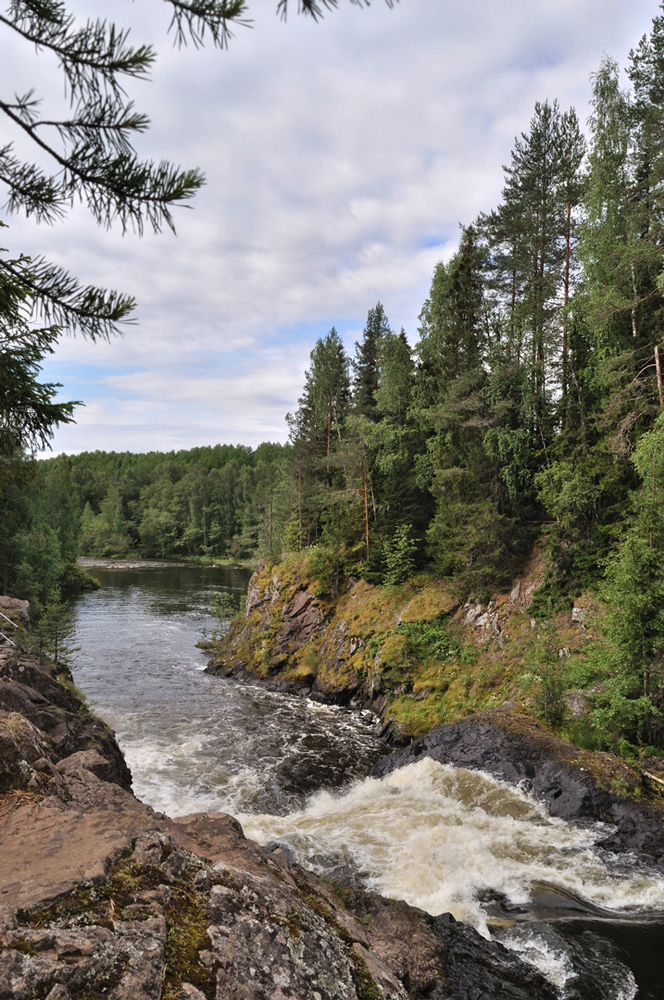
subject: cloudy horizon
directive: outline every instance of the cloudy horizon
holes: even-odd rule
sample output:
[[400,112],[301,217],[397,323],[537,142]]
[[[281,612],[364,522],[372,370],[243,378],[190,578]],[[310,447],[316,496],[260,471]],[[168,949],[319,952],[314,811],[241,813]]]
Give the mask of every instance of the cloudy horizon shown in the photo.
[[[650,0],[471,0],[462,7],[447,1],[403,0],[391,10],[378,0],[366,11],[347,2],[317,25],[293,14],[285,24],[275,16],[276,0],[266,0],[251,13],[256,21],[252,30],[239,28],[227,51],[175,49],[168,34],[169,5],[116,5],[115,23],[132,26],[132,42],[152,42],[159,56],[149,81],[130,85],[138,110],[148,112],[153,126],[135,145],[142,156],[203,168],[208,182],[188,209],[174,213],[178,233],[138,236],[99,229],[79,205],[61,225],[36,227],[19,216],[4,217],[3,243],[13,253],[43,254],[89,283],[116,288],[137,297],[136,324],[107,344],[64,337],[44,367],[45,380],[63,382],[62,398],[84,400],[73,425],[59,428],[53,441],[53,453],[95,450],[163,451],[219,443],[256,445],[265,440],[287,440],[285,413],[295,407],[314,341],[335,325],[351,354],[370,308],[380,299],[394,330],[404,326],[412,344],[417,339],[417,319],[437,261],[449,258],[458,242],[459,227],[497,205],[515,136],[527,130],[535,102],[557,99],[563,109],[576,106],[582,124],[587,120],[591,76],[606,52],[622,65],[660,8]],[[4,58],[16,90],[34,85],[38,94],[61,80],[48,56],[26,58],[26,48],[5,39]],[[108,4],[79,2],[70,6],[90,17],[107,16]]]

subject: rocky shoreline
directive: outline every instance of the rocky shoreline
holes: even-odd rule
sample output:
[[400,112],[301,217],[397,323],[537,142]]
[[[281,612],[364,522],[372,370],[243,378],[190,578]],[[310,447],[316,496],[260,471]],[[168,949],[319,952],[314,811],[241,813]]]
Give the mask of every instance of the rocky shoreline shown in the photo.
[[533,968],[446,914],[434,918],[404,903],[319,879],[296,864],[277,846],[266,850],[246,840],[237,821],[222,814],[198,814],[173,821],[137,800],[130,790],[130,776],[111,731],[88,713],[74,690],[67,690],[68,675],[53,664],[0,651],[0,738],[1,742],[0,851],[0,1000],[287,1000],[413,1000],[467,1000],[509,997],[513,1000],[554,1000],[556,990]]

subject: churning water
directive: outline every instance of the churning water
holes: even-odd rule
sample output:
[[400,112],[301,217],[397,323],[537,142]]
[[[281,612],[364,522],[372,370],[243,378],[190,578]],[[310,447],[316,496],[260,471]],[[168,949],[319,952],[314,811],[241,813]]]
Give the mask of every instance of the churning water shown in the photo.
[[[542,969],[568,996],[591,997],[593,993],[572,991],[577,973],[561,934],[544,933],[537,916],[560,920],[581,917],[590,922],[651,916],[664,908],[664,877],[619,863],[618,859],[604,856],[594,846],[603,834],[599,824],[583,829],[549,816],[545,808],[530,796],[488,775],[444,765],[425,757],[380,779],[366,778],[338,796],[323,791],[312,798],[304,809],[284,817],[239,815],[247,835],[261,843],[279,840],[319,870],[341,858],[350,869],[361,874],[366,885],[384,895],[402,899],[433,914],[449,912],[487,936],[498,928],[500,939]],[[634,997],[635,983],[629,968],[614,960],[612,991],[596,993],[600,997]],[[503,900],[497,916],[491,900]],[[519,923],[517,916],[529,916],[527,927]]]
[[123,570],[95,568],[103,589],[81,598],[76,607],[77,645],[75,679],[99,714],[115,729],[134,776],[134,790],[144,801],[172,815],[216,809],[238,815],[248,836],[262,843],[286,843],[301,861],[329,874],[345,873],[387,896],[401,898],[434,914],[450,911],[485,934],[495,936],[545,972],[568,1000],[663,1000],[664,980],[660,957],[664,936],[664,877],[604,853],[596,845],[603,835],[599,825],[579,829],[552,817],[532,797],[487,775],[422,760],[378,780],[365,776],[384,750],[374,728],[356,714],[204,674],[205,656],[194,647],[203,629],[213,627],[207,610],[213,593],[223,588],[238,593],[246,588],[246,572],[197,567],[155,566]]
[[209,657],[196,647],[204,630],[211,631],[215,624],[209,612],[212,597],[222,589],[238,595],[245,592],[249,574],[245,570],[177,565],[138,565],[131,569],[92,568],[103,588],[81,598],[76,605],[75,680],[97,712],[115,731],[133,775],[135,794],[153,807],[175,817],[197,811],[257,811],[286,812],[303,804],[308,794],[320,788],[336,788],[364,774],[386,750],[376,735],[377,724],[364,724],[356,713],[238,683],[202,672]]

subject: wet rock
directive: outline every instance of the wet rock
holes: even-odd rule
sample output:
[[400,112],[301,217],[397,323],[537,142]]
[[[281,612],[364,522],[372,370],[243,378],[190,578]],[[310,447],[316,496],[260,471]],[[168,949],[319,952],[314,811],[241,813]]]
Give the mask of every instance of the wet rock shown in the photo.
[[433,929],[446,948],[447,959],[446,975],[453,988],[453,1000],[482,1000],[486,997],[507,997],[511,1000],[533,1000],[546,997],[553,1000],[559,996],[557,990],[533,967],[521,962],[515,963],[513,955],[497,942],[486,941],[474,929],[450,919],[448,914],[433,920]]

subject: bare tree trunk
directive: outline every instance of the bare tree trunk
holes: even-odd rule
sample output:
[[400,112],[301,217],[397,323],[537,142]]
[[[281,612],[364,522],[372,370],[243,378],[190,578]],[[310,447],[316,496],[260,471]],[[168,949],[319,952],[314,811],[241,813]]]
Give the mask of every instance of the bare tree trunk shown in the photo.
[[367,560],[368,562],[370,545],[369,520],[369,496],[368,473],[366,458],[363,458],[363,484],[364,502],[365,524],[365,541]]
[[636,312],[638,297],[637,296],[636,273],[633,261],[630,265],[631,279],[632,283],[633,301],[631,309],[631,320],[632,334],[633,338],[637,338]]
[[565,254],[563,320],[562,359],[561,388],[563,406],[561,423],[563,431],[566,423],[566,411],[568,388],[568,372],[569,360],[567,308],[569,304],[571,252],[571,215],[572,207],[571,202],[568,198],[566,209]]

